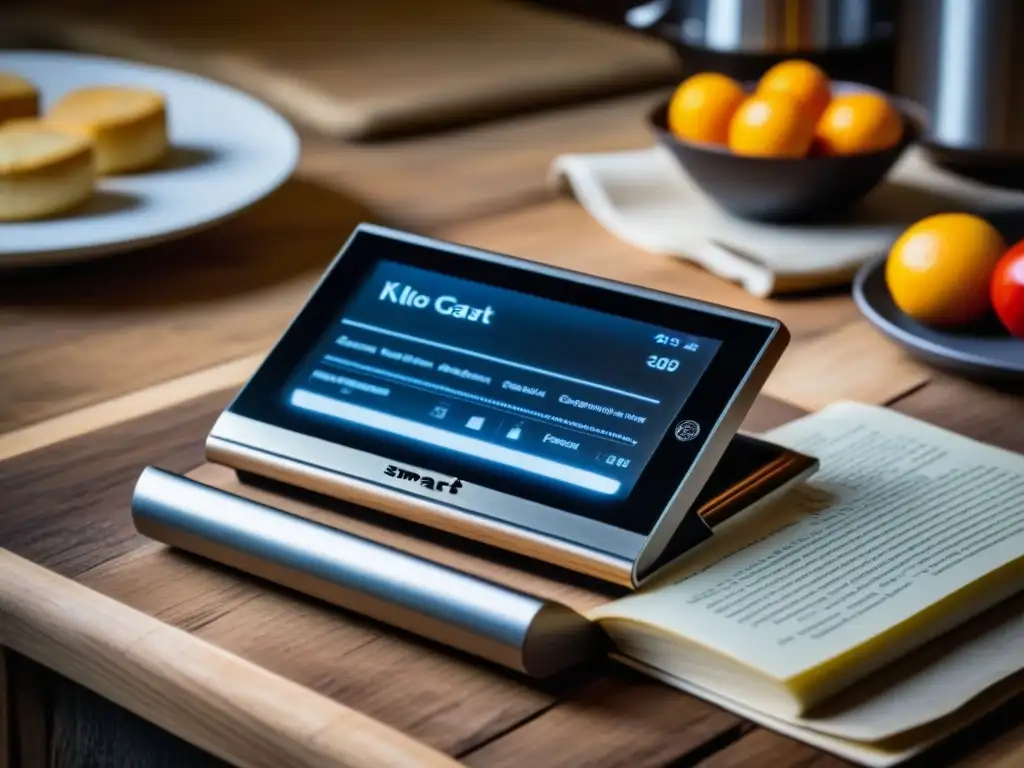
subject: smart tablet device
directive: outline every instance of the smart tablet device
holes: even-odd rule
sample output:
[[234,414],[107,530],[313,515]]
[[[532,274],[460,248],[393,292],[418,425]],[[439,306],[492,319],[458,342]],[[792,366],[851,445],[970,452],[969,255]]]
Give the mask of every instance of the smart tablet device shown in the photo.
[[210,461],[354,503],[635,588],[672,558],[709,534],[710,524],[696,510],[709,496],[709,478],[722,463],[749,408],[788,343],[788,332],[778,320],[364,223],[353,233],[261,366],[218,419],[206,443]]

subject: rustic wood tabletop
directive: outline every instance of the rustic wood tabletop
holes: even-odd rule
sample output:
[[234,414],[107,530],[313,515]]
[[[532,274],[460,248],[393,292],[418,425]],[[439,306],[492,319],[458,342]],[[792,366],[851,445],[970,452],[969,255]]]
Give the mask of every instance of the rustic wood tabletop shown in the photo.
[[[148,464],[184,473],[203,463],[203,440],[219,411],[268,349],[356,222],[366,220],[778,316],[793,331],[793,350],[744,426],[763,430],[840,397],[870,400],[1012,451],[1024,452],[1024,396],[940,374],[909,360],[865,326],[846,290],[766,301],[680,261],[639,251],[609,235],[547,181],[547,166],[558,153],[648,146],[641,116],[665,91],[652,91],[512,117],[426,135],[367,144],[344,143],[304,131],[302,162],[293,179],[268,199],[229,223],[179,242],[73,267],[4,274],[0,287],[0,546],[395,728],[472,766],[833,766],[843,762],[612,664],[542,685],[252,579],[171,554],[159,569],[133,568],[131,563],[154,548],[132,528],[127,505],[138,473]],[[0,716],[20,757],[11,765],[112,765],[95,746],[128,754],[124,716],[19,655],[8,654],[0,686],[9,696]],[[926,757],[925,765],[1024,766],[1023,700],[1019,697]],[[206,759],[178,744],[146,765],[202,765]],[[850,349],[867,349],[862,359],[850,360]]]

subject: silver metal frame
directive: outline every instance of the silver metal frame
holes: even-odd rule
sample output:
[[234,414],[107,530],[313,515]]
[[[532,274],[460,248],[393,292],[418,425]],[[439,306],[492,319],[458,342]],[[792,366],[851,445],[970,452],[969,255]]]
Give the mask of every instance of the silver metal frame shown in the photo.
[[[427,467],[414,467],[400,461],[306,436],[225,411],[217,420],[207,440],[208,459],[263,475],[311,490],[324,491],[322,481],[314,488],[288,468],[314,470],[385,487],[443,507],[469,520],[481,517],[556,543],[557,548],[569,547],[591,552],[599,559],[620,561],[629,571],[629,580],[635,588],[654,575],[651,568],[694,503],[788,343],[788,336],[777,328],[714,425],[703,425],[711,434],[647,537],[530,501],[464,482],[458,495],[444,495],[442,502],[436,493],[386,475],[384,470],[390,463],[428,474],[439,474]],[[527,266],[537,273],[761,325],[773,324],[767,318],[678,296],[665,294],[530,262]],[[521,269],[525,265],[521,260],[370,224],[359,225],[308,296],[314,296],[339,259],[343,257],[353,239],[363,232]],[[237,466],[233,459],[244,452],[246,466]]]
[[685,476],[681,479],[676,492],[653,527],[633,565],[632,572],[633,583],[639,586],[653,575],[652,566],[662,555],[676,529],[687,514],[693,510],[694,503],[718,464],[784,350],[789,340],[774,334],[766,348],[752,364],[743,380],[713,426],[713,436],[707,440]]
[[386,475],[385,468],[393,464],[427,475],[437,475],[435,471],[311,437],[226,412],[219,417],[212,432],[209,444],[216,449],[219,442],[227,442],[273,457],[274,462],[293,462],[420,496],[429,501],[477,515],[482,515],[514,527],[529,530],[582,545],[589,549],[632,561],[639,555],[645,540],[643,536],[547,506],[464,482],[457,495],[434,493],[399,478]]

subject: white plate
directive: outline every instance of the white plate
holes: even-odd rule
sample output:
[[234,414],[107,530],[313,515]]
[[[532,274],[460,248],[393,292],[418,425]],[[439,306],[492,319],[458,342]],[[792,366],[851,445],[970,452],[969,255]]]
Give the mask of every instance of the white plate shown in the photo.
[[156,89],[166,95],[171,149],[167,162],[148,172],[100,179],[94,198],[75,211],[43,221],[0,223],[0,267],[69,261],[119,252],[173,239],[203,229],[247,208],[280,186],[292,174],[299,157],[299,139],[289,123],[267,106],[242,92],[194,75],[110,58],[67,53],[0,51],[0,70],[13,71],[34,82],[42,94],[44,110],[55,100],[71,89],[92,85],[135,85]]

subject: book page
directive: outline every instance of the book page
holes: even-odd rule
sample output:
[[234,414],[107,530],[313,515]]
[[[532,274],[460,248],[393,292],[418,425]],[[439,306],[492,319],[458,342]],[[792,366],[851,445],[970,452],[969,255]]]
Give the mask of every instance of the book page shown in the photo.
[[[798,720],[781,718],[751,706],[746,702],[728,698],[717,691],[708,689],[627,657],[614,657],[619,661],[649,676],[770,729],[828,752],[859,765],[879,768],[900,765],[937,743],[959,732],[999,706],[1007,703],[1024,688],[1024,681],[1017,676],[1006,679],[967,702],[965,706],[948,715],[906,734],[900,734],[891,740],[874,741],[849,739],[825,730],[808,727]],[[919,702],[906,700],[898,695],[900,703],[915,706]]]
[[[764,437],[821,459],[821,470],[774,508],[735,518],[728,530],[717,534],[657,587],[598,608],[592,618],[616,617],[649,623],[730,656],[778,680],[789,681],[861,647],[864,652],[847,658],[847,669],[831,668],[822,686],[839,688],[882,664],[1024,587],[1024,457],[973,441],[883,408],[843,402],[774,430]],[[959,591],[985,577],[982,589]],[[878,636],[901,623],[900,632],[890,632],[879,645]],[[921,611],[946,598],[941,610]]]

